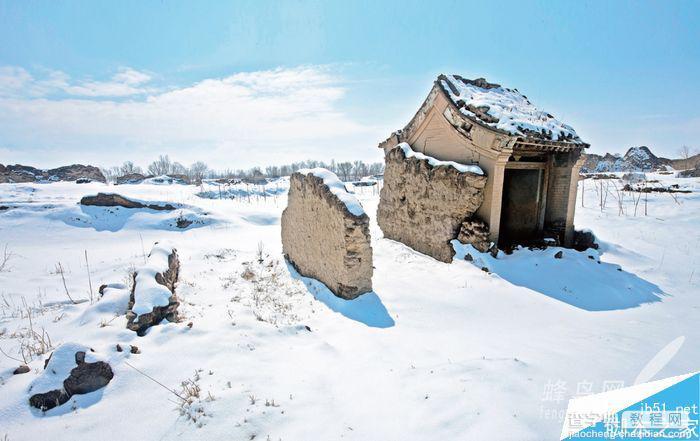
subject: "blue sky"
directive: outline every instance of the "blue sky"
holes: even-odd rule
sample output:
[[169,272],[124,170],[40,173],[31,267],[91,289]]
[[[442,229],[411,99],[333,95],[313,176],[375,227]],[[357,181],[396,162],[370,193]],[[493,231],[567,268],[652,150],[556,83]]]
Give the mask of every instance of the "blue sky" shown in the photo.
[[519,89],[537,105],[573,126],[594,152],[624,152],[629,146],[646,144],[659,154],[674,156],[683,144],[699,149],[700,127],[700,1],[627,2],[619,1],[496,2],[266,1],[21,1],[0,0],[0,163],[29,163],[44,167],[84,161],[108,166],[129,159],[145,164],[162,152],[186,164],[201,158],[216,168],[237,168],[303,159],[381,159],[376,144],[411,119],[438,73],[457,73],[467,77],[480,77]]

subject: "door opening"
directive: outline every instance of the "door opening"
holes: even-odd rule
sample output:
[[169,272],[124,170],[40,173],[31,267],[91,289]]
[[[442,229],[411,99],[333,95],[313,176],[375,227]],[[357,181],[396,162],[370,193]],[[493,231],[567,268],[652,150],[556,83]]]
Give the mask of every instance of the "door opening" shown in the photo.
[[540,240],[542,229],[540,219],[542,197],[544,169],[537,169],[516,168],[505,170],[503,188],[501,218],[499,236],[499,247],[506,247],[518,244],[526,244]]

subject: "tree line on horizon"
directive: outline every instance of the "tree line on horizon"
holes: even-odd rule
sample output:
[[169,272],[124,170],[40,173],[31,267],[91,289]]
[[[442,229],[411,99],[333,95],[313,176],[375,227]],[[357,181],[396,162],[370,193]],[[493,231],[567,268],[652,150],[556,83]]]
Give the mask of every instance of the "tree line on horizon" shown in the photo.
[[205,162],[197,161],[188,167],[176,161],[172,161],[168,155],[160,155],[158,159],[152,162],[144,169],[131,161],[126,161],[120,166],[115,166],[101,169],[108,181],[112,182],[121,177],[136,174],[147,176],[160,176],[165,175],[186,177],[190,182],[199,182],[203,179],[247,179],[276,178],[289,175],[301,169],[310,168],[325,168],[337,174],[342,181],[359,180],[364,177],[383,174],[385,164],[381,162],[368,163],[360,160],[340,162],[332,160],[328,163],[311,159],[278,166],[274,165],[264,167],[254,167],[247,169],[233,169],[217,170],[211,169]]

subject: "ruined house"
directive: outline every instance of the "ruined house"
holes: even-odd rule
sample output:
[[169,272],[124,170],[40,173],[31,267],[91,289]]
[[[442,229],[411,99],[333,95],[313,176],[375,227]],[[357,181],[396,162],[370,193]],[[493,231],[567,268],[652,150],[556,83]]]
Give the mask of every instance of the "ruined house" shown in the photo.
[[552,236],[565,246],[571,246],[574,234],[573,222],[579,169],[583,162],[582,150],[590,146],[581,140],[572,127],[561,122],[548,113],[538,109],[521,92],[490,83],[483,79],[469,80],[456,75],[439,75],[425,101],[410,122],[379,145],[387,154],[400,143],[407,143],[414,151],[444,161],[479,165],[486,177],[483,201],[473,216],[488,226],[489,239],[500,246],[529,242]]

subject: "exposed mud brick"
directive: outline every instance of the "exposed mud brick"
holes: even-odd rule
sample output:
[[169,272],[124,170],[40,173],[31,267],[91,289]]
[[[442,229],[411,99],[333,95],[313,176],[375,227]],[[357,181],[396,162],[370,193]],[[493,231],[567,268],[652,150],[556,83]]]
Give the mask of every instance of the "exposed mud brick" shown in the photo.
[[462,223],[473,215],[484,200],[484,189],[487,180],[485,176],[469,172],[462,172],[451,166],[442,165],[435,167],[426,159],[407,157],[401,148],[396,147],[387,153],[383,187],[381,191],[377,219],[385,237],[401,242],[418,251],[444,262],[451,262],[454,253],[450,241],[457,238]]
[[[369,217],[362,211],[351,212],[347,204],[348,198],[356,201],[352,195],[346,193],[341,195],[344,201],[326,185],[328,178],[324,179],[310,172],[302,174],[297,172],[291,176],[288,203],[281,220],[283,251],[289,261],[302,275],[316,279],[322,282],[339,297],[351,299],[372,290],[372,253],[369,230]],[[328,174],[338,183],[337,177],[328,171],[323,171]]]

